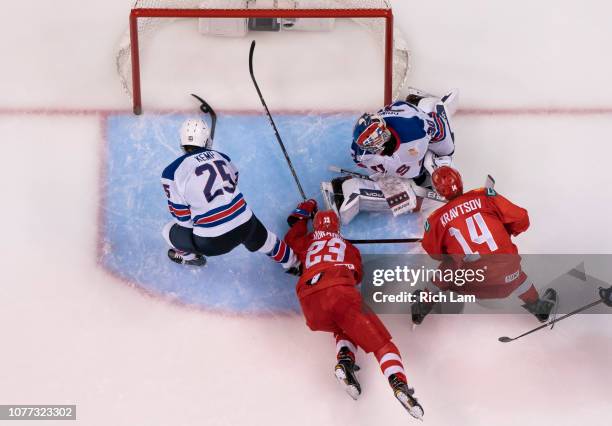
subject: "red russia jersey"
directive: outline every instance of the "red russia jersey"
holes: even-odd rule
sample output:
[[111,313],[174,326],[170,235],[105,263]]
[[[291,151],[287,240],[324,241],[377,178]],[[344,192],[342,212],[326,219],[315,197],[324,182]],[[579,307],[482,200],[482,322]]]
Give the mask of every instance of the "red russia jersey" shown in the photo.
[[342,238],[339,234],[321,231],[308,232],[308,221],[300,220],[289,230],[285,237],[285,241],[293,250],[302,264],[303,270],[296,289],[298,296],[302,297],[320,290],[337,285],[357,285],[361,280],[362,272],[361,257],[358,249]]
[[441,255],[448,254],[517,254],[518,250],[511,240],[511,236],[515,236],[526,230],[529,226],[529,218],[526,210],[514,204],[491,189],[477,189],[466,193],[452,200],[432,213],[426,223],[422,245],[428,254],[437,259],[441,259]]

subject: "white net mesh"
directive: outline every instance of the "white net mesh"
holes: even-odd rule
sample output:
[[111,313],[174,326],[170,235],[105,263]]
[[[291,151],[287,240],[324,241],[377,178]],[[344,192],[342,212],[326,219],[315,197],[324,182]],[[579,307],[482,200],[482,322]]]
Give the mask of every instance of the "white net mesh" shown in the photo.
[[[324,10],[335,9],[353,10],[360,9],[391,9],[388,0],[136,0],[133,8],[148,9],[234,9],[238,10],[249,9],[320,9]],[[410,66],[410,54],[407,48],[407,43],[399,30],[395,27],[394,32],[393,67],[393,99],[397,98],[406,81]],[[128,28],[122,38],[116,58],[117,71],[124,89],[131,98],[132,94],[131,41]],[[150,35],[162,26],[175,20],[170,18],[138,18],[138,24],[139,46],[141,50],[145,48]],[[353,21],[366,29],[377,41],[380,47],[384,49],[385,20],[381,18],[354,18]]]

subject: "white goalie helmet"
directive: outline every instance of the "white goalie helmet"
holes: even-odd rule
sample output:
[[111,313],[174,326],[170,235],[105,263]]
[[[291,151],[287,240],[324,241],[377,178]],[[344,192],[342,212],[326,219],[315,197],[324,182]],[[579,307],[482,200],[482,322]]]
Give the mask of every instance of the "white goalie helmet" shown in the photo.
[[180,141],[181,147],[192,146],[203,148],[212,148],[212,141],[210,138],[210,129],[206,122],[200,119],[192,119],[184,120],[180,130]]

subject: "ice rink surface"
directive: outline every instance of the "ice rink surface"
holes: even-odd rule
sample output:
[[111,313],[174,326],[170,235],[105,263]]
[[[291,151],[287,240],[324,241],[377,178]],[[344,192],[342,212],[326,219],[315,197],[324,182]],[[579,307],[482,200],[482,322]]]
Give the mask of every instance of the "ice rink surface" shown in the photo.
[[[155,190],[160,169],[177,152],[173,132],[181,115],[194,106],[187,93],[198,92],[220,111],[219,140],[251,177],[243,189],[247,197],[261,183],[284,193],[283,204],[266,211],[264,198],[254,197],[261,215],[280,233],[285,210],[298,199],[291,182],[264,178],[273,173],[288,175],[248,76],[247,59],[249,40],[214,40],[198,37],[189,21],[162,28],[142,53],[145,116],[135,119],[115,73],[114,54],[126,26],[131,1],[80,2],[62,0],[11,4],[4,7],[6,21],[0,30],[6,58],[0,71],[0,147],[4,192],[0,326],[3,343],[0,359],[0,404],[77,404],[77,424],[90,425],[390,425],[413,421],[394,400],[375,362],[361,353],[363,396],[357,403],[347,397],[333,380],[334,348],[329,335],[310,333],[299,314],[276,311],[259,314],[218,312],[197,305],[134,282],[177,283],[193,272],[168,273],[158,226],[165,221],[162,195]],[[457,139],[456,159],[468,187],[480,186],[487,172],[496,176],[498,191],[529,209],[533,228],[516,240],[523,253],[612,253],[609,159],[612,128],[612,60],[606,55],[612,36],[608,1],[487,2],[474,0],[423,4],[395,0],[396,24],[403,30],[413,57],[408,84],[440,94],[452,86],[461,89],[461,108],[453,123]],[[408,317],[383,317],[403,355],[408,376],[426,410],[425,422],[430,425],[609,425],[611,333],[609,315],[586,315],[560,323],[555,329],[503,346],[496,337],[519,334],[535,325],[527,316],[479,316],[433,316],[413,332]],[[334,34],[259,35],[255,62],[259,83],[300,166],[314,170],[300,174],[312,186],[330,158],[341,160],[349,141],[341,139],[343,119],[337,131],[324,120],[381,107],[382,54],[371,37],[352,23],[342,23]],[[233,146],[229,123],[249,123],[245,141],[269,145],[269,167],[251,167],[246,151]],[[245,297],[238,304],[265,300],[266,291],[279,288],[277,282],[252,288],[247,280],[234,277]],[[218,283],[190,293],[208,300],[227,295],[212,290]],[[145,217],[121,217],[132,202]],[[145,134],[150,149],[139,151],[137,127]],[[272,297],[296,306],[291,291]],[[138,276],[124,276],[112,265],[119,265]],[[120,235],[119,244],[106,244],[111,235]],[[299,142],[309,132],[316,137]]]

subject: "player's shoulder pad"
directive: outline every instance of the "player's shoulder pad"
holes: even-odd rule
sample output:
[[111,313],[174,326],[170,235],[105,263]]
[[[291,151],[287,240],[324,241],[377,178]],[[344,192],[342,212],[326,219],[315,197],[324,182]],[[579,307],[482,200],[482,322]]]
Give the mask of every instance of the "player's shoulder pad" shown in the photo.
[[395,110],[396,112],[403,111],[405,112],[408,109],[416,111],[420,110],[414,105],[402,100],[398,100],[386,106],[378,112],[382,114],[386,112],[393,111]]
[[476,195],[483,195],[491,197],[498,195],[496,191],[492,188],[489,188],[484,187],[480,188],[474,189],[464,194],[465,195],[473,194]]
[[186,158],[187,158],[194,153],[186,153],[175,160],[171,163],[163,170],[162,174],[162,178],[167,179],[174,180],[174,178],[176,171],[180,166]]
[[412,142],[424,138],[427,134],[425,121],[416,115],[408,116],[401,116],[390,116],[385,118],[388,127],[392,128],[398,135],[401,143]]
[[213,150],[209,150],[218,154],[227,161],[230,162],[232,161],[230,157],[227,155],[219,151]]
[[406,102],[401,100],[397,100],[387,106],[385,109],[387,108],[391,108],[401,106],[403,106],[410,105]]

